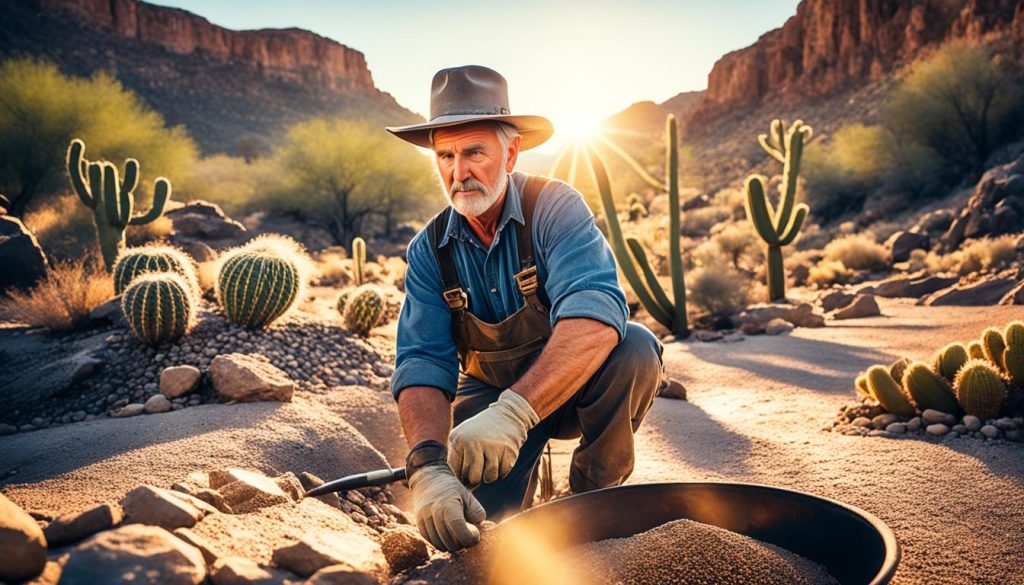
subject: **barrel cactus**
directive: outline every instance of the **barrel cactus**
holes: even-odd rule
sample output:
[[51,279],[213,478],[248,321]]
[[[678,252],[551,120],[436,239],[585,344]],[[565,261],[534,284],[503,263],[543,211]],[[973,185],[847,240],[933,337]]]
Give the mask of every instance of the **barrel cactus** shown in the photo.
[[1004,370],[1015,386],[1024,386],[1024,323],[1017,321],[1009,324],[1005,330],[1004,339],[1006,347],[1003,353],[1003,357],[1002,362]]
[[147,246],[125,249],[117,258],[113,267],[113,279],[116,294],[121,294],[135,278],[144,273],[161,272],[171,272],[177,274],[197,292],[198,284],[194,262],[187,254],[176,248],[164,245],[149,245]]
[[920,410],[931,409],[946,413],[959,413],[960,407],[949,383],[943,376],[934,372],[926,363],[916,362],[907,367],[902,379],[903,386]]
[[875,398],[885,410],[893,414],[914,416],[915,412],[914,407],[902,392],[899,385],[892,377],[888,369],[879,364],[868,369],[865,375],[868,387]]
[[352,291],[345,305],[342,317],[344,326],[347,330],[360,336],[365,337],[369,335],[370,330],[378,324],[385,309],[384,295],[376,285],[362,285]]
[[153,345],[176,339],[187,333],[194,324],[197,311],[197,303],[194,289],[180,275],[169,272],[155,272],[142,275],[133,280],[124,292],[121,301],[121,309],[132,333],[146,343]]
[[1003,354],[1006,348],[1006,344],[1000,331],[994,327],[990,327],[982,333],[982,345],[986,359],[1000,369],[1003,369]]
[[303,296],[309,272],[309,260],[299,244],[289,238],[275,234],[268,234],[257,238],[245,245],[225,253],[220,260],[215,289],[216,296],[230,322],[258,329],[266,328],[296,307]]
[[997,369],[986,360],[970,360],[961,368],[954,382],[956,397],[966,413],[984,419],[996,417],[999,413],[1007,394],[1006,387]]
[[949,344],[940,350],[936,355],[934,359],[934,370],[949,381],[952,382],[955,377],[957,372],[969,359],[969,353],[967,347],[960,343],[955,342]]

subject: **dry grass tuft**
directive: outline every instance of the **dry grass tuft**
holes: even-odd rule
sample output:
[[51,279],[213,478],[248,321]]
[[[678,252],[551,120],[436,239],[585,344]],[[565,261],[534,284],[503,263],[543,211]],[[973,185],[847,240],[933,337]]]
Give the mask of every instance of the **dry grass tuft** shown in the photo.
[[748,279],[735,269],[731,265],[723,256],[718,261],[698,267],[687,276],[688,301],[711,316],[718,317],[726,316],[741,311],[749,302]]
[[888,268],[889,254],[885,246],[878,244],[872,236],[865,234],[851,234],[839,238],[829,243],[824,249],[824,255],[827,260],[841,262],[845,268],[854,271],[880,271]]
[[43,327],[54,332],[78,329],[88,323],[90,310],[113,296],[113,282],[111,276],[102,269],[97,261],[89,259],[80,259],[53,263],[45,280],[28,292],[13,291],[0,300],[0,320]]
[[807,286],[814,288],[826,288],[836,284],[845,284],[851,279],[854,273],[845,266],[843,262],[835,260],[824,259],[810,268],[809,274],[807,280]]
[[988,238],[972,240],[964,244],[960,249],[945,255],[941,255],[931,252],[924,258],[923,263],[929,271],[934,273],[945,272],[952,272],[962,276],[988,269],[999,269],[1013,262],[1017,258],[1016,243],[1018,236],[1014,235],[1006,235],[995,238]]

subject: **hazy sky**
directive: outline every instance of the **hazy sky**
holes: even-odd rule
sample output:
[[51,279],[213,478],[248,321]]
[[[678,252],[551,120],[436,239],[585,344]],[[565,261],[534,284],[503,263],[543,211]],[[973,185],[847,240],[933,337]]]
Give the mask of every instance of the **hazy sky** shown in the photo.
[[498,70],[509,80],[511,112],[545,115],[563,130],[608,116],[639,100],[661,102],[683,91],[704,89],[711,66],[724,53],[750,45],[762,34],[781,25],[794,13],[799,0],[594,0],[516,0],[501,2],[362,0],[246,0],[154,0],[159,4],[184,8],[230,29],[298,27],[311,30],[364,53],[377,87],[392,94],[403,106],[425,116],[428,112],[430,80],[440,68],[466,64],[481,64]]

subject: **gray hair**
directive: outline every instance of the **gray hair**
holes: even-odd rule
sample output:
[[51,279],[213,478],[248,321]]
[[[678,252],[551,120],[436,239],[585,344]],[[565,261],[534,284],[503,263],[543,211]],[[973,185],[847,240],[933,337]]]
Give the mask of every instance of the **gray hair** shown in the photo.
[[[492,126],[502,147],[503,151],[506,151],[514,138],[520,135],[516,127],[510,123],[495,121],[485,121],[486,124]],[[434,143],[434,135],[435,129],[431,129],[429,133],[429,141],[432,147]]]

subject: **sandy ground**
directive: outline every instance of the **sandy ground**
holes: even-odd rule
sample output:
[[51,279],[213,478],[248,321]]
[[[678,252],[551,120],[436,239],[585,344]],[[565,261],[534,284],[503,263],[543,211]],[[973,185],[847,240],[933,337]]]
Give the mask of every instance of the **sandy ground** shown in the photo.
[[[974,339],[984,327],[1024,317],[1020,307],[942,308],[917,307],[907,301],[882,301],[884,317],[834,323],[823,329],[799,329],[784,337],[753,336],[740,343],[675,343],[665,346],[668,371],[688,386],[689,403],[658,398],[636,438],[637,463],[630,483],[709,480],[760,483],[799,490],[856,505],[878,516],[894,530],[904,550],[895,583],[1024,583],[1024,445],[973,440],[890,439],[851,437],[822,431],[842,405],[853,401],[853,376],[871,364],[890,362],[902,355],[923,359],[948,341]],[[389,393],[365,389],[351,389],[322,396],[298,395],[293,404],[210,405],[160,415],[97,421],[0,438],[0,489],[27,510],[52,514],[83,509],[94,503],[113,500],[140,482],[167,486],[194,470],[239,465],[267,471],[308,470],[326,478],[400,462],[405,453]],[[573,444],[561,441],[554,446],[556,477],[563,477]],[[376,448],[352,433],[360,431]]]

